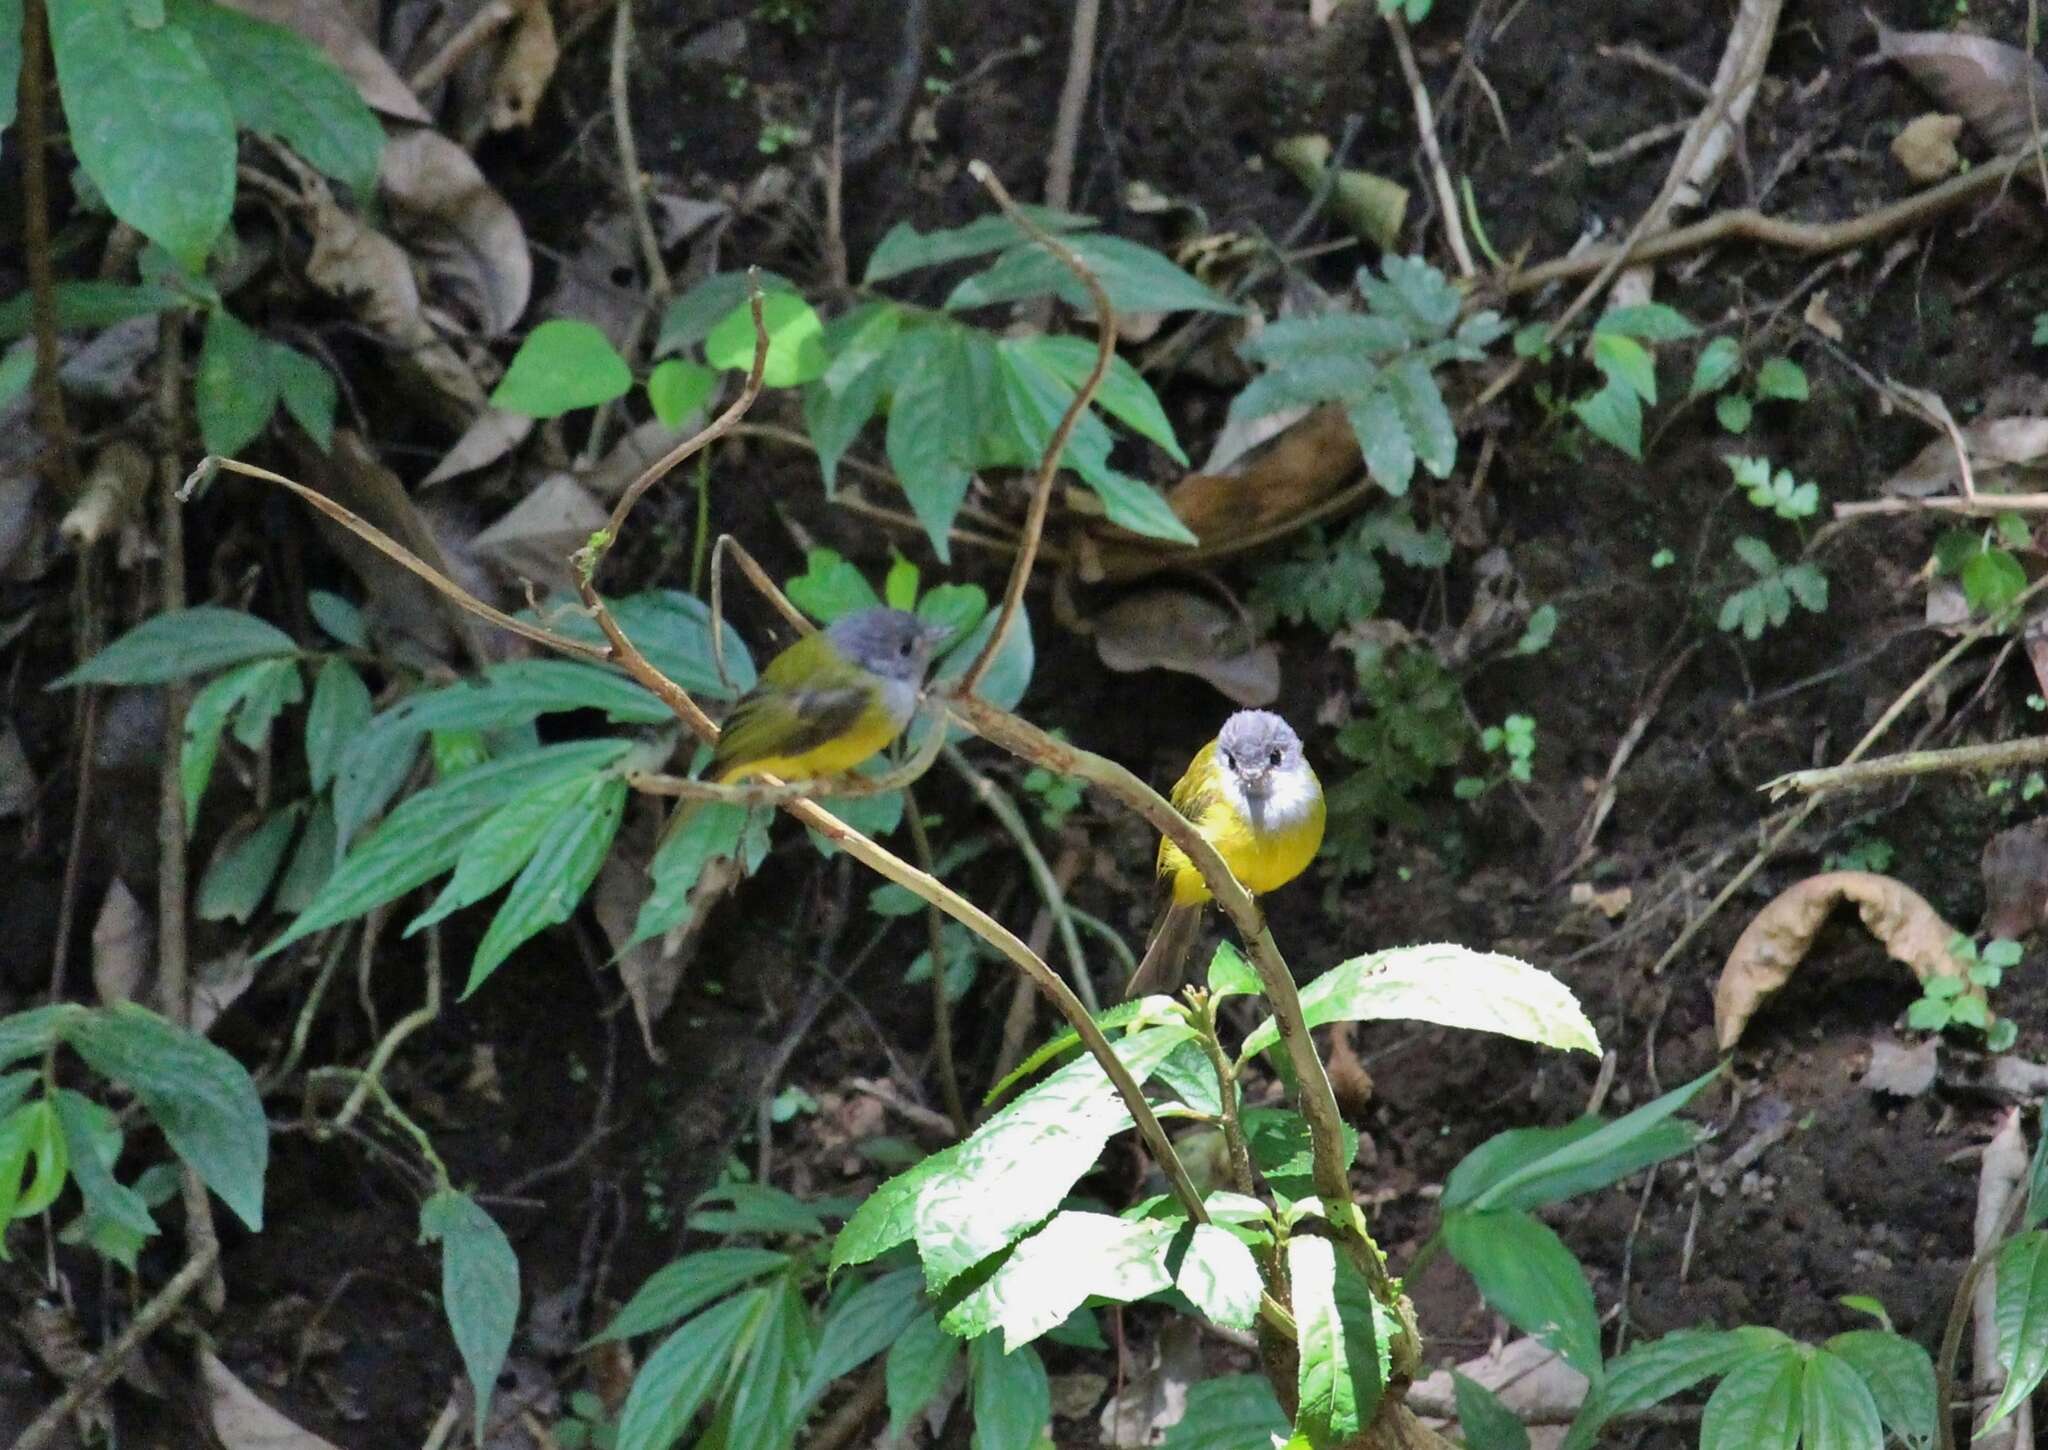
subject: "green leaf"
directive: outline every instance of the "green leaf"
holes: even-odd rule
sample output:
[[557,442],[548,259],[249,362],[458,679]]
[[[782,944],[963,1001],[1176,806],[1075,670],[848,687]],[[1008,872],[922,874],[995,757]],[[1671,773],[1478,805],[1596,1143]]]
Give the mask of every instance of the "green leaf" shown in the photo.
[[115,640],[82,665],[53,682],[51,688],[96,684],[132,685],[169,683],[266,656],[290,654],[297,649],[290,637],[268,623],[244,613],[210,604],[156,614]]
[[1977,1433],[1981,1434],[2009,1414],[2031,1394],[2048,1372],[2048,1232],[2036,1229],[2013,1237],[2002,1247],[1995,1262],[1996,1286],[1994,1318],[1998,1334],[1998,1361],[2009,1377],[2001,1394]]
[[493,1219],[468,1196],[445,1188],[426,1200],[419,1211],[422,1241],[442,1244],[442,1294],[444,1309],[474,1391],[476,1443],[482,1445],[490,1400],[512,1340],[520,1303],[519,1262],[506,1236]]
[[342,748],[367,726],[373,712],[371,694],[355,670],[347,661],[338,657],[327,660],[319,673],[307,719],[305,745],[311,784],[315,791],[323,790],[333,778]]
[[732,1446],[777,1446],[790,1444],[802,1418],[803,1367],[811,1355],[811,1323],[798,1281],[786,1275],[764,1287],[769,1300],[734,1369],[730,1391],[721,1420]]
[[959,1352],[959,1341],[944,1331],[928,1309],[915,1315],[889,1348],[885,1366],[885,1386],[890,1416],[889,1434],[892,1440],[936,1397],[950,1376]]
[[[762,383],[768,387],[792,387],[812,381],[823,374],[828,361],[822,341],[823,325],[813,307],[793,293],[777,292],[763,297],[762,325],[769,338]],[[743,302],[711,329],[704,342],[706,360],[715,368],[751,373],[757,342],[750,302]]]
[[1447,1250],[1471,1274],[1487,1302],[1515,1326],[1554,1348],[1565,1360],[1597,1383],[1601,1374],[1600,1334],[1591,1290],[1581,1266],[1553,1231],[1529,1214],[1515,1210],[1484,1212],[1462,1210],[1445,1213],[1442,1230]]
[[590,782],[570,806],[552,820],[532,856],[515,881],[477,949],[462,996],[469,997],[516,948],[547,927],[567,920],[596,876],[618,830],[629,788],[622,776],[608,774]]
[[1019,1245],[986,1280],[947,1310],[940,1321],[946,1330],[965,1339],[1002,1329],[1004,1349],[1012,1351],[1057,1327],[1092,1297],[1115,1302],[1131,1302],[1168,1288],[1173,1282],[1164,1261],[1175,1226],[1160,1221],[1135,1222],[1099,1213],[1060,1212]]
[[1789,1346],[1791,1341],[1777,1331],[1753,1326],[1733,1331],[1685,1330],[1637,1345],[1607,1365],[1605,1377],[1595,1385],[1568,1433],[1562,1450],[1589,1450],[1606,1421],[1662,1402],[1709,1378],[1723,1374],[1742,1361]]
[[[1081,1045],[1079,1034],[1070,1027],[1059,1032],[1021,1059],[1018,1064],[994,1084],[984,1096],[983,1107],[992,1104],[1006,1094],[1009,1088],[1051,1061],[1070,1054]],[[1092,1015],[1095,1022],[1107,1032],[1132,1022],[1145,1008],[1141,999],[1116,1004]],[[924,909],[921,900],[905,892],[913,904],[905,914]]]
[[[21,339],[8,346],[4,353],[0,353],[0,408],[7,408],[27,393],[33,379],[35,367],[35,348],[32,340]],[[8,0],[0,0],[0,7],[4,7]]]
[[51,43],[71,147],[113,214],[165,249],[190,271],[199,272],[230,216],[236,186],[236,132],[229,101],[193,36],[181,26],[140,29],[107,0],[49,0],[47,11]]
[[[1301,1115],[1293,1110],[1256,1108],[1243,1111],[1243,1126],[1253,1161],[1271,1188],[1288,1198],[1296,1200],[1314,1197],[1312,1138]],[[1347,1124],[1340,1124],[1342,1156],[1347,1165],[1355,1159],[1358,1143],[1357,1133]]]
[[1271,1450],[1276,1437],[1286,1437],[1290,1427],[1270,1384],[1263,1375],[1243,1374],[1208,1379],[1189,1386],[1184,1417],[1167,1431],[1160,1450]]
[[70,1089],[59,1089],[53,1106],[67,1140],[71,1171],[89,1211],[126,1228],[140,1239],[155,1235],[159,1229],[140,1194],[116,1181],[111,1171],[120,1154],[123,1136],[113,1112]]
[[1028,1346],[1005,1354],[992,1335],[971,1342],[968,1348],[968,1385],[974,1417],[973,1450],[1036,1450],[1051,1417],[1051,1397],[1046,1373],[1035,1351]]
[[261,433],[278,403],[276,382],[269,366],[268,343],[223,308],[211,312],[193,382],[195,408],[207,451],[229,457],[239,452]]
[[727,1361],[765,1305],[767,1290],[757,1288],[722,1302],[677,1329],[650,1355],[635,1378],[619,1417],[617,1450],[667,1450],[681,1438],[701,1405],[724,1379]]
[[668,1326],[732,1290],[770,1273],[789,1267],[790,1255],[765,1248],[735,1245],[685,1255],[649,1277],[601,1333],[594,1337],[592,1343],[620,1340]]
[[1468,1450],[1529,1450],[1530,1438],[1523,1424],[1490,1389],[1453,1370],[1453,1379],[1459,1425]]
[[1374,385],[1346,406],[1346,414],[1372,479],[1394,497],[1404,497],[1411,482],[1417,460],[1416,445],[1391,389]]
[[1739,436],[1747,432],[1753,418],[1753,404],[1749,398],[1739,393],[1725,393],[1717,400],[1715,410],[1717,419],[1725,431]]
[[666,427],[675,428],[692,416],[706,403],[719,383],[719,372],[700,364],[673,358],[661,362],[652,370],[645,384],[649,403],[657,419]]
[[[163,286],[91,281],[59,283],[55,290],[56,324],[59,331],[94,330],[138,316],[146,316],[182,305],[187,300]],[[25,291],[0,304],[0,343],[26,337],[32,326],[32,296]]]
[[[749,301],[749,278],[747,272],[723,272],[710,275],[674,299],[665,311],[655,350],[658,357],[698,344],[736,307]],[[794,283],[776,273],[763,270],[758,274],[764,298],[777,293],[796,294],[799,290]],[[751,332],[746,366],[751,367]]]
[[1802,1427],[1803,1366],[1801,1356],[1788,1346],[1740,1363],[1728,1372],[1707,1403],[1700,1427],[1700,1450],[1796,1450]]
[[842,392],[859,377],[873,370],[894,346],[907,316],[904,309],[890,302],[871,302],[859,305],[824,325],[823,345],[831,360],[819,380],[831,392]]
[[244,924],[252,917],[274,881],[304,813],[304,802],[298,802],[271,813],[254,830],[218,849],[201,880],[194,905],[196,916],[207,921],[231,920]]
[[1227,941],[1218,942],[1207,973],[1207,987],[1212,996],[1218,998],[1243,994],[1256,994],[1262,991],[1262,984],[1256,972],[1235,946]]
[[1257,1316],[1263,1290],[1262,1278],[1249,1248],[1234,1233],[1212,1224],[1194,1225],[1191,1241],[1175,1275],[1173,1284],[1197,1309],[1216,1324],[1249,1330]]
[[1595,325],[1596,336],[1613,335],[1650,342],[1681,340],[1696,335],[1699,329],[1675,309],[1666,305],[1652,302],[1618,307],[1603,314]]
[[689,895],[706,866],[713,860],[737,854],[750,822],[746,806],[709,801],[690,810],[685,819],[665,836],[648,870],[654,884],[638,912],[632,936],[621,951],[661,935],[682,922],[689,912]]
[[[1236,315],[1243,311],[1151,248],[1120,237],[1084,234],[1063,239],[1094,275],[1118,313],[1198,311]],[[949,312],[1051,294],[1084,311],[1093,311],[1089,293],[1062,262],[1034,243],[1005,251],[991,267],[958,283],[944,303]]]
[[878,410],[888,383],[888,369],[878,363],[853,376],[843,387],[835,391],[826,379],[810,384],[803,392],[804,423],[818,456],[820,470],[829,497],[835,488],[839,464],[848,448]]
[[352,648],[363,649],[368,648],[368,638],[359,609],[349,601],[329,591],[316,589],[308,592],[307,599],[309,611],[320,628],[339,643]]
[[994,365],[995,350],[984,337],[971,339],[959,328],[931,326],[911,331],[898,346],[892,359],[899,379],[894,390],[885,441],[887,456],[941,563],[951,561],[948,532],[968,489],[974,464],[977,421],[1003,405]]
[[[1011,248],[1027,240],[1026,234],[1005,215],[990,215],[958,228],[920,233],[906,222],[899,222],[886,233],[871,254],[862,281],[869,286],[907,272]],[[1022,211],[1043,230],[1057,234],[1095,226],[1094,219],[1040,206],[1024,205]]]
[[1928,1450],[1936,1439],[1936,1379],[1930,1354],[1921,1345],[1896,1333],[1875,1329],[1848,1332],[1828,1340],[1822,1348],[1859,1374],[1882,1422],[1912,1450]]
[[231,727],[234,738],[250,750],[260,750],[267,742],[272,725],[285,707],[299,702],[305,695],[295,659],[272,659],[257,663],[251,670],[249,686]]
[[338,395],[336,380],[321,363],[284,344],[272,342],[268,346],[268,367],[275,381],[277,393],[287,410],[324,453],[330,450]]
[[1335,1254],[1330,1240],[1302,1234],[1288,1241],[1287,1256],[1298,1335],[1298,1408],[1296,1426],[1317,1450],[1349,1442],[1372,1421],[1386,1386],[1393,1325],[1357,1271]]
[[167,0],[168,19],[188,32],[224,92],[240,127],[284,141],[316,169],[354,188],[359,200],[367,200],[375,190],[385,136],[379,122],[354,85],[320,49],[291,31],[205,0]]
[[0,1018],[0,1067],[44,1053],[74,1021],[88,1010],[74,1003],[56,1003]]
[[551,418],[578,408],[594,406],[624,395],[632,387],[632,371],[600,329],[585,321],[559,318],[542,322],[528,333],[489,400],[493,407],[538,418]]
[[196,827],[199,807],[216,762],[221,738],[230,714],[242,703],[274,662],[266,660],[243,665],[218,677],[195,695],[187,709],[182,729],[180,773],[187,833]]
[[1981,614],[1993,613],[2008,606],[2026,588],[2025,570],[2013,555],[2001,549],[1987,549],[1980,552],[1963,567],[1961,581],[1967,603],[1973,612]]
[[0,133],[12,124],[17,114],[17,89],[22,57],[21,50],[23,35],[23,0],[0,0]]
[[69,1165],[68,1142],[49,1098],[40,1098],[18,1109],[16,1115],[24,1120],[29,1157],[33,1162],[33,1172],[21,1190],[13,1209],[13,1218],[28,1218],[40,1214],[56,1200],[67,1180]]
[[[808,1203],[768,1184],[728,1183],[707,1191],[693,1201],[689,1227],[700,1232],[730,1235],[743,1233],[790,1234],[811,1238],[823,1237],[826,1229],[820,1215],[832,1201]],[[730,1205],[722,1209],[705,1209],[706,1204]]]
[[1415,341],[1422,341],[1443,335],[1455,323],[1464,299],[1442,272],[1419,257],[1391,255],[1381,261],[1382,281],[1364,267],[1356,274],[1355,284],[1374,312],[1400,321]]
[[312,932],[347,920],[406,893],[454,866],[478,825],[496,809],[522,794],[543,791],[565,778],[603,773],[631,750],[630,741],[601,739],[549,746],[495,760],[462,773],[405,801],[349,853],[315,900],[286,931],[258,954],[258,961]]
[[33,1112],[34,1104],[17,1108],[0,1118],[0,1262],[8,1262],[12,1259],[5,1246],[5,1233],[14,1218],[24,1178],[39,1132],[38,1120]]
[[234,1058],[210,1042],[131,1002],[74,1017],[64,1028],[64,1038],[95,1071],[127,1087],[144,1103],[174,1150],[253,1232],[261,1230],[264,1175],[268,1158],[268,1126],[259,1097],[246,1071]]
[[1884,1434],[1877,1405],[1860,1374],[1848,1363],[1823,1349],[1814,1351],[1805,1363],[1802,1384],[1803,1434],[1800,1442],[1805,1450],[1863,1450],[1883,1444]]
[[504,886],[524,867],[559,820],[586,797],[599,780],[573,777],[555,782],[544,789],[523,793],[500,807],[479,826],[463,848],[448,882],[432,904],[406,925],[406,938],[477,902]]
[[1591,1115],[1565,1127],[1508,1130],[1493,1137],[1466,1156],[1446,1179],[1442,1201],[1443,1210],[1535,1209],[1613,1184],[1650,1165],[1689,1150],[1699,1142],[1699,1130],[1673,1117],[1721,1073],[1718,1067],[1613,1121],[1605,1122]]
[[1808,380],[1803,370],[1788,358],[1774,357],[1764,362],[1756,374],[1756,386],[1759,397],[1766,400],[1806,401],[1809,396]]
[[[1134,431],[1156,443],[1184,467],[1190,464],[1154,391],[1137,370],[1121,357],[1114,355],[1092,404],[1122,421]],[[1077,391],[1095,367],[1097,345],[1079,337],[1039,334],[1016,340],[1016,347],[1072,389]]]
[[878,606],[883,602],[860,569],[831,549],[813,548],[806,555],[806,572],[786,581],[784,589],[791,601],[820,624],[829,624],[843,615]]
[[1436,478],[1446,477],[1454,466],[1456,454],[1456,428],[1437,382],[1422,357],[1412,355],[1399,360],[1382,374],[1381,385],[1391,394],[1418,460]]
[[885,1274],[860,1287],[830,1310],[821,1326],[801,1397],[805,1403],[813,1403],[829,1384],[889,1349],[917,1317],[927,1314],[921,1298],[922,1278],[914,1266]]
[[1571,404],[1572,411],[1592,434],[1641,462],[1641,403],[1636,391],[1624,383],[1611,380],[1596,392]]
[[[1411,1019],[1511,1036],[1537,1044],[1598,1054],[1600,1050],[1595,1032],[1570,990],[1550,974],[1511,957],[1443,943],[1396,948],[1352,959],[1317,977],[1301,991],[1302,1006],[1311,1027],[1337,1021]],[[1278,1041],[1278,1026],[1269,1018],[1248,1036],[1240,1052],[1241,1060]]]
[[1611,385],[1624,386],[1644,403],[1655,403],[1657,399],[1654,359],[1640,343],[1631,338],[1601,331],[1594,334],[1592,341],[1592,360]]
[[1740,346],[1734,338],[1723,336],[1711,340],[1702,350],[1696,362],[1689,390],[1690,396],[1697,397],[1719,390],[1735,373],[1740,363]]

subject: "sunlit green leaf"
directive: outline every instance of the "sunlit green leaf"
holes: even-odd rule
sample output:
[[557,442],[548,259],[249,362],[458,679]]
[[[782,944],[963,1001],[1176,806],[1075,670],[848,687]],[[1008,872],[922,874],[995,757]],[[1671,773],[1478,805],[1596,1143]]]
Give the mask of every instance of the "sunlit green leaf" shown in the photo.
[[1442,1231],[1448,1251],[1470,1273],[1488,1303],[1516,1327],[1550,1345],[1569,1363],[1597,1382],[1601,1374],[1599,1325],[1591,1290],[1581,1266],[1550,1228],[1522,1211],[1475,1212],[1464,1210],[1445,1214]]
[[492,407],[547,419],[578,408],[594,406],[622,396],[632,387],[633,377],[629,366],[598,327],[582,320],[559,318],[542,322],[527,335],[489,399]]

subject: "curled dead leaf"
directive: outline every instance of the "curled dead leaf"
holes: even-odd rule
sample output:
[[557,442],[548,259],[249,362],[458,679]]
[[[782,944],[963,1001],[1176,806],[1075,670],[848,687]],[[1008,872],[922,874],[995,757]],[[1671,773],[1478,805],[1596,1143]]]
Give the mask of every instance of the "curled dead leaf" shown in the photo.
[[569,474],[555,474],[543,482],[502,517],[476,536],[470,547],[478,559],[514,585],[528,579],[549,588],[573,589],[574,581],[568,561],[570,554],[606,523],[607,513]]
[[424,258],[432,284],[464,312],[468,325],[481,336],[498,336],[513,327],[525,310],[531,294],[532,262],[523,227],[513,209],[489,183],[468,153],[436,130],[417,128],[394,134],[384,149],[379,175],[380,192],[391,208],[393,233]]
[[[1985,417],[1960,428],[1978,490],[1998,490],[2019,481],[2006,475],[2023,475],[2048,467],[2048,417],[2034,416]],[[1961,473],[1953,441],[1943,433],[1930,440],[1913,459],[1887,479],[1880,491],[1890,496],[1925,497],[1959,491]]]
[[217,1357],[203,1348],[199,1353],[203,1387],[213,1430],[226,1450],[338,1450],[331,1442],[306,1430],[264,1402]]
[[1199,676],[1237,704],[1253,708],[1271,703],[1279,694],[1279,656],[1273,644],[1257,641],[1244,621],[1211,598],[1181,589],[1160,587],[1125,596],[1092,620],[1098,657],[1107,668],[1124,674],[1158,667]]
[[487,115],[492,131],[505,131],[530,125],[559,61],[559,46],[548,0],[522,0],[512,31],[499,55],[490,86]]
[[1915,183],[1928,184],[1941,180],[1957,168],[1962,158],[1956,146],[1963,124],[1961,116],[1939,113],[1925,113],[1911,121],[1893,141],[1890,148],[1893,156]]
[[455,444],[421,483],[422,489],[488,466],[505,457],[531,433],[537,421],[530,415],[487,407],[464,431]]
[[91,934],[93,985],[101,1003],[112,1005],[137,999],[154,965],[154,925],[150,914],[121,879],[116,878],[107,890]]
[[1909,33],[1877,24],[1878,55],[1898,62],[1917,84],[1967,121],[1971,130],[2000,153],[2027,145],[2034,131],[2033,114],[2048,116],[2048,70],[2019,48],[1982,36],[1946,31]]
[[1839,871],[1818,874],[1792,885],[1767,904],[1745,928],[1723,966],[1715,991],[1716,1039],[1722,1052],[1734,1048],[1751,1018],[1766,999],[1787,983],[1834,907],[1844,900],[1856,903],[1863,923],[1893,958],[1907,966],[1921,982],[1935,975],[1954,976],[1961,970],[1948,949],[1957,933],[1918,892],[1896,879],[1873,872]]
[[85,478],[79,498],[59,524],[59,533],[75,548],[84,548],[113,536],[136,513],[153,475],[149,456],[134,442],[121,438],[98,452]]

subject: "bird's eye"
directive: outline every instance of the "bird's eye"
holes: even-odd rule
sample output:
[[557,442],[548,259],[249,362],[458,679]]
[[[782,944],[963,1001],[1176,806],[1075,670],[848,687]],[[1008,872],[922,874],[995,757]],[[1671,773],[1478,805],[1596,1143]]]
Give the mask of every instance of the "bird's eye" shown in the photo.
[[1278,749],[1274,749],[1269,755],[1268,762],[1270,767],[1278,768],[1282,763],[1283,753]]
[[906,639],[899,645],[899,653],[902,657],[907,658],[913,654],[915,646],[915,641],[910,639]]
[[1236,768],[1236,762],[1232,753],[1226,749],[1220,751],[1223,759],[1227,767],[1234,769]]

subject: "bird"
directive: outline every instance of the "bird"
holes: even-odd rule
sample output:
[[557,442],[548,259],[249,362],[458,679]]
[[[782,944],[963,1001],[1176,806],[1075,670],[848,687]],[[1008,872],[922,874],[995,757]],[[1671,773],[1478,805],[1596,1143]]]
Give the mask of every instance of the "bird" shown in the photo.
[[805,636],[778,653],[762,670],[756,684],[737,700],[714,747],[704,778],[724,785],[760,775],[772,775],[789,782],[850,772],[892,744],[909,724],[936,650],[953,633],[950,626],[929,623],[906,611],[872,606],[843,615],[822,631]]
[[[1254,896],[1269,893],[1299,876],[1316,856],[1324,834],[1326,808],[1320,781],[1307,761],[1300,738],[1282,717],[1267,710],[1242,710],[1227,718],[1214,740],[1199,749],[1170,795],[1171,803],[1216,849],[1239,882]],[[1186,853],[1169,837],[1163,837],[1157,853],[1156,871],[1164,901],[1148,940],[1146,954],[1125,988],[1125,998],[1177,990],[1212,892]]]

